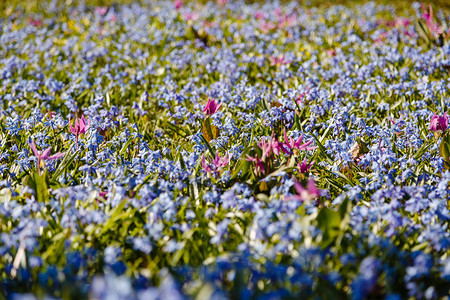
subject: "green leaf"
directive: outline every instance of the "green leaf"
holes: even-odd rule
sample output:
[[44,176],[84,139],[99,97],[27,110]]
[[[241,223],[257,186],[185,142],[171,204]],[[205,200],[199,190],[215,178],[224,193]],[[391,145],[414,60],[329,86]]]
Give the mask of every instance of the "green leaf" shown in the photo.
[[318,227],[322,232],[322,236],[321,247],[327,247],[334,243],[337,246],[339,246],[344,235],[344,234],[348,227],[350,222],[350,215],[352,208],[351,202],[346,198],[341,204],[337,211],[332,210],[328,208],[322,208],[319,213],[317,217]]
[[[344,221],[346,219],[350,220],[350,215],[352,208],[351,202],[346,198],[341,204],[338,210],[339,213],[342,221]],[[344,227],[343,229],[345,229]],[[341,227],[342,229],[342,226]]]
[[66,167],[68,167],[75,159],[80,151],[80,150],[75,151],[72,155],[69,155],[74,145],[72,145],[69,149],[61,162],[56,170],[53,174],[52,177],[52,181],[57,181],[58,179],[61,175]]
[[417,152],[414,156],[414,157],[416,160],[422,157],[424,153],[428,150],[429,146],[427,143],[424,143],[422,147]]
[[444,138],[441,142],[440,147],[440,153],[443,158],[447,161],[449,161],[450,153],[450,143],[448,143]]
[[129,138],[125,145],[122,148],[119,153],[119,155],[123,155],[125,152],[129,147],[129,146],[134,138]]
[[124,211],[125,205],[129,202],[125,199],[111,211],[111,214],[109,219],[105,224],[102,230],[102,233],[104,233],[110,229],[115,225],[117,221],[124,217],[128,215],[128,213]]
[[201,136],[202,139],[209,151],[213,157],[215,156],[215,152],[212,147],[211,147],[209,143],[204,136]]
[[29,176],[27,180],[27,185],[35,191],[36,200],[39,202],[46,202],[49,200],[49,196],[48,189],[46,181],[47,171],[46,171],[41,175],[40,175],[36,172],[34,172],[30,175]]
[[314,138],[316,141],[316,143],[320,151],[325,157],[328,161],[329,163],[333,163],[333,161],[332,159],[326,151],[326,149],[321,143],[317,137],[315,135],[311,134]]
[[321,244],[323,247],[327,247],[333,243],[337,237],[339,233],[340,229],[341,218],[340,213],[332,210],[328,208],[324,207],[320,211],[317,217],[318,227],[322,232],[322,239]]

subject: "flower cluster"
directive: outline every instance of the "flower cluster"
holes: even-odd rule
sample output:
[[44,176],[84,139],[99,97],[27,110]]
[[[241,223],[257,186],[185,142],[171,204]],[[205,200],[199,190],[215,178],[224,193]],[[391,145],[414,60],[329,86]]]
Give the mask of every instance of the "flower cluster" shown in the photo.
[[450,104],[450,69],[449,16],[438,7],[414,2],[409,8],[374,3],[314,7],[311,3],[277,1],[246,4],[242,1],[211,1],[205,4],[184,0],[164,1],[154,0],[94,7],[91,1],[43,1],[35,10],[6,8],[0,29],[0,294],[7,299],[301,299],[441,299],[450,293],[450,137],[448,111]]

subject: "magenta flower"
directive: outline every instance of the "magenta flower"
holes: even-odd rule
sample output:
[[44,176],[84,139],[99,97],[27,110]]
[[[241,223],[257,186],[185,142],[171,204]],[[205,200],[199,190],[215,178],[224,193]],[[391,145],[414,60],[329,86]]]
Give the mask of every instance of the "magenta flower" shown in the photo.
[[206,159],[204,155],[202,157],[202,167],[205,172],[210,173],[214,171],[214,170],[211,165],[206,163]]
[[306,159],[304,159],[301,164],[297,163],[298,171],[302,174],[304,174],[309,171],[312,166],[313,164],[314,166],[315,161],[314,161],[309,164],[308,164]]
[[90,125],[90,120],[88,124],[86,124],[86,121],[84,116],[82,116],[79,120],[78,117],[76,117],[73,128],[71,123],[70,116],[69,118],[69,122],[70,132],[76,135],[76,139],[77,149],[78,147],[78,143],[79,135],[81,134],[85,134]]
[[263,161],[256,156],[254,157],[252,157],[247,154],[247,158],[246,161],[256,162],[255,163],[255,173],[258,175],[265,174],[264,164]]
[[260,30],[265,33],[269,32],[270,31],[275,28],[277,27],[273,24],[264,20],[263,19],[260,23]]
[[90,121],[86,126],[86,121],[84,116],[82,116],[79,120],[77,116],[74,123],[74,127],[72,127],[70,117],[69,120],[69,124],[70,130],[73,134],[77,135],[86,133],[86,131],[89,127],[90,125]]
[[277,65],[277,66],[285,64],[289,64],[290,62],[286,60],[285,61],[284,55],[279,56],[281,57],[270,56],[269,59],[271,62],[271,66]]
[[447,114],[447,112],[445,112],[444,115],[440,116],[436,115],[436,112],[432,117],[430,123],[430,130],[435,132],[438,131],[444,131],[447,129],[449,122]]
[[302,150],[307,150],[307,151],[316,149],[318,147],[312,146],[314,147],[309,147],[309,146],[312,142],[312,140],[309,141],[303,144],[301,144],[301,143],[303,139],[303,135],[302,135],[295,141],[294,139],[290,138],[288,140],[287,134],[285,129],[283,129],[286,143],[285,142],[284,146],[291,150],[295,149]]
[[108,7],[95,7],[95,12],[100,15],[103,16],[107,13],[108,9]]
[[183,0],[175,0],[174,3],[175,9],[178,10],[183,6]]
[[232,155],[230,157],[227,152],[223,157],[218,156],[220,155],[216,152],[215,158],[211,160],[209,164],[206,161],[206,159],[204,155],[202,157],[202,166],[204,171],[208,173],[209,173],[213,172],[218,173],[219,169],[220,169],[226,166],[230,162]]
[[37,19],[30,18],[29,21],[30,21],[30,25],[37,27],[41,27],[43,23],[42,21],[43,20]]
[[254,15],[256,19],[263,19],[264,17],[264,15],[262,11],[257,11]]
[[276,136],[272,136],[271,142],[271,146],[273,150],[273,152],[277,155],[279,155],[280,151],[280,150],[286,154],[288,154],[290,153],[288,149],[286,149],[283,143],[278,141],[275,137]]
[[222,104],[216,103],[214,98],[213,100],[209,99],[208,99],[208,101],[203,111],[207,116],[211,116],[217,112],[220,108]]
[[430,3],[428,10],[426,10],[424,5],[421,2],[422,12],[422,17],[426,22],[427,26],[436,38],[438,35],[443,33],[443,29],[435,22],[434,21],[432,7]]
[[35,156],[38,160],[37,167],[37,171],[39,175],[40,173],[40,167],[42,162],[43,167],[46,160],[53,160],[58,159],[64,156],[64,153],[59,152],[51,156],[50,155],[51,147],[50,147],[43,151],[38,151],[35,144],[33,140],[30,144],[30,148],[31,148]]
[[295,181],[294,186],[295,190],[297,191],[298,195],[293,195],[285,198],[287,199],[285,200],[291,200],[293,199],[301,201],[309,202],[315,199],[320,196],[321,192],[317,187],[314,180],[310,179],[309,179],[307,184],[307,188],[306,189],[297,181]]
[[228,156],[228,153],[226,152],[223,157],[219,157],[219,155],[217,151],[215,157],[212,161],[211,159],[211,162],[216,168],[217,169],[225,167],[229,162],[232,156]]
[[267,142],[265,138],[263,138],[258,142],[257,143],[258,147],[263,151],[261,160],[262,159],[263,161],[266,157],[270,157],[272,153],[272,144],[270,140],[268,141]]

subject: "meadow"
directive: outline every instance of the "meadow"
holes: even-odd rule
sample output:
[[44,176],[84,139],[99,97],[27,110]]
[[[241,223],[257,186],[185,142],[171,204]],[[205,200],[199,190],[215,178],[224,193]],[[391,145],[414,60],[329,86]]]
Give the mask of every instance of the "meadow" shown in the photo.
[[401,9],[381,2],[306,7],[297,2],[249,3],[222,0],[204,3],[175,0],[109,4],[104,6],[56,1],[41,2],[41,10],[5,9],[0,20],[0,299],[328,299],[450,299],[450,134],[448,113],[450,101],[450,15],[437,5],[415,2]]

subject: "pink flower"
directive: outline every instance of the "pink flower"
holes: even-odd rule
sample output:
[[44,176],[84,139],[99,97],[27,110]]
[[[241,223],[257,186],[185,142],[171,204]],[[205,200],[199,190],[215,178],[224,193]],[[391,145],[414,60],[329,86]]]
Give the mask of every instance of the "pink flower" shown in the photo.
[[41,27],[43,23],[42,24],[42,20],[38,19],[36,19],[30,18],[29,21],[30,21],[30,25],[37,27]]
[[41,161],[43,163],[47,160],[55,160],[60,158],[64,156],[64,153],[59,152],[51,156],[50,155],[51,147],[50,147],[43,151],[38,151],[35,144],[33,140],[32,141],[30,144],[30,147],[33,152],[35,156],[38,160],[37,167],[38,175],[40,172]]
[[95,12],[102,16],[103,16],[107,13],[108,9],[108,7],[95,7]]
[[247,154],[247,158],[246,161],[256,162],[255,163],[255,173],[258,175],[265,174],[264,164],[263,161],[256,156],[254,157],[252,157]]
[[330,57],[332,57],[336,55],[336,50],[334,49],[328,49],[330,50],[326,50],[327,55]]
[[230,157],[227,151],[223,157],[219,156],[218,152],[216,152],[215,158],[211,160],[209,164],[206,161],[205,155],[202,156],[202,166],[204,171],[208,173],[209,173],[213,172],[218,173],[219,169],[220,169],[226,166],[230,162],[232,155]]
[[85,134],[90,125],[90,121],[86,126],[86,121],[84,117],[83,115],[79,120],[77,116],[74,123],[74,126],[72,127],[70,118],[69,117],[69,122],[70,132],[76,135],[76,143],[78,149],[78,143],[79,135],[81,134]]
[[285,12],[285,14],[279,16],[278,28],[283,29],[281,28],[289,27],[295,24],[297,20],[297,16],[295,14],[288,16]]
[[70,130],[73,134],[77,135],[86,133],[86,131],[89,127],[90,125],[90,121],[86,126],[86,121],[84,116],[82,116],[79,120],[77,116],[74,123],[74,127],[72,127],[70,117],[69,120],[69,124]]
[[425,8],[423,4],[424,3],[421,3],[422,11],[422,17],[426,22],[427,26],[434,35],[436,38],[439,34],[443,33],[443,29],[433,20],[433,13],[431,4],[429,5],[428,12]]
[[214,170],[211,165],[206,163],[206,159],[204,155],[202,157],[202,167],[205,172],[210,173],[214,171]]
[[264,20],[263,19],[260,23],[260,30],[265,33],[266,33],[275,28],[277,27],[273,24],[269,22],[267,22]]
[[410,25],[411,23],[411,21],[407,18],[402,18],[396,17],[395,20],[395,26],[400,27],[406,27]]
[[286,60],[285,61],[284,55],[282,55],[279,57],[270,56],[269,59],[271,62],[271,64],[272,66],[277,65],[277,66],[285,64],[289,64],[290,62]]
[[271,147],[276,155],[279,155],[280,151],[280,150],[286,154],[288,154],[290,153],[288,149],[285,148],[284,144],[278,141],[275,137],[276,136],[272,136],[271,143]]
[[270,140],[268,141],[267,142],[265,138],[262,138],[257,144],[259,148],[260,148],[263,150],[262,159],[263,160],[271,155],[272,151],[272,144]]
[[295,141],[294,139],[290,138],[288,140],[287,134],[285,129],[283,129],[286,143],[285,142],[284,146],[291,150],[294,149],[303,150],[307,150],[307,151],[316,149],[318,147],[312,146],[314,147],[309,147],[309,146],[313,141],[311,140],[303,144],[301,144],[301,143],[303,139],[303,135],[302,135]]
[[314,181],[315,180],[309,179],[307,184],[307,188],[305,189],[299,182],[295,181],[294,186],[295,190],[297,191],[298,195],[294,195],[287,197],[286,196],[286,200],[291,200],[293,199],[301,201],[309,202],[315,199],[320,196],[321,191],[318,189]]
[[276,8],[274,12],[277,17],[280,17],[282,12],[281,9],[282,8]]
[[181,0],[176,0],[174,1],[175,9],[178,10],[183,6],[183,1]]
[[211,159],[211,162],[216,168],[217,169],[224,167],[228,164],[232,156],[228,156],[228,155],[227,151],[223,157],[219,157],[219,155],[217,151],[215,157],[212,161]]
[[254,15],[256,19],[263,19],[264,17],[264,15],[262,11],[257,11]]
[[198,19],[199,15],[195,12],[191,13],[189,12],[185,12],[184,15],[186,19],[186,20],[190,20],[194,21]]
[[211,100],[212,99],[208,99],[208,101],[203,111],[207,116],[211,116],[217,112],[220,108],[222,104],[219,104],[215,102],[215,99]]
[[297,167],[299,172],[302,174],[304,174],[309,171],[312,166],[313,164],[314,166],[315,161],[314,161],[309,164],[308,164],[306,159],[304,159],[301,164],[297,163]]
[[447,112],[445,112],[444,115],[440,116],[437,116],[436,113],[432,116],[430,123],[430,131],[435,131],[433,132],[440,131],[444,131],[447,129],[449,122],[447,114]]
[[414,36],[414,32],[413,31],[409,31],[407,30],[403,33],[406,35],[410,37],[413,37]]

